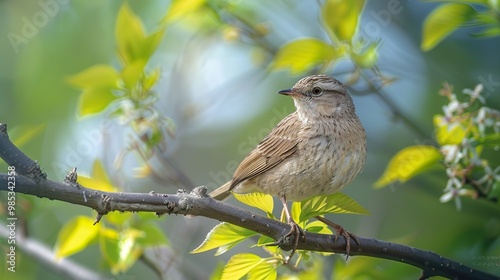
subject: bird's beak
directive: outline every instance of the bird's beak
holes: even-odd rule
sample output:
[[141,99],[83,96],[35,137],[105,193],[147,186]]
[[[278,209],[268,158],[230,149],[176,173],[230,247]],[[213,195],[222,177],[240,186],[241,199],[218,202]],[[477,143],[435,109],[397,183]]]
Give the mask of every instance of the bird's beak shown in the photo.
[[279,91],[278,90],[278,94],[280,94],[295,97],[293,96],[298,96],[299,94],[298,92],[292,89],[287,89]]

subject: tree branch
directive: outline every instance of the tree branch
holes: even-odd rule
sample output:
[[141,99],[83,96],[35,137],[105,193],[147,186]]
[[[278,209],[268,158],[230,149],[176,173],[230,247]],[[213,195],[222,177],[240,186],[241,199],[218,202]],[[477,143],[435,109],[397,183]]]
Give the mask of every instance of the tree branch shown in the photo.
[[[205,186],[197,187],[190,194],[180,190],[175,194],[139,193],[112,193],[89,189],[77,183],[76,178],[76,169],[70,172],[63,183],[50,180],[37,174],[44,174],[40,170],[37,163],[22,154],[12,143],[8,138],[5,124],[0,124],[0,156],[9,164],[15,167],[15,192],[32,195],[89,207],[95,210],[98,214],[95,223],[99,222],[100,218],[111,211],[152,212],[159,214],[179,214],[205,217],[222,221],[246,228],[279,241],[282,249],[289,250],[293,247],[291,240],[281,238],[291,230],[289,225],[213,199],[208,195]],[[392,260],[405,263],[422,269],[422,280],[435,275],[456,279],[499,279],[498,277],[471,268],[433,253],[403,245],[359,237],[359,244],[351,244],[350,256],[362,255]],[[306,232],[306,239],[300,241],[297,249],[313,251],[345,253],[346,241],[342,236],[335,240],[335,236]],[[0,190],[8,191],[9,174],[0,174]],[[21,154],[25,157],[20,160],[14,159]]]

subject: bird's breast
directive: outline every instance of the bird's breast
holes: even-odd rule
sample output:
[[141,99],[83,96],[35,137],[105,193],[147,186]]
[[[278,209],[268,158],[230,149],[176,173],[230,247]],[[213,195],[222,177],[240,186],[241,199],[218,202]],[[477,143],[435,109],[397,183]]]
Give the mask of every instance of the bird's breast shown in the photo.
[[[255,191],[259,191],[276,196],[283,196],[292,201],[302,201],[315,196],[331,194],[339,191],[352,181],[356,175],[360,172],[365,161],[366,149],[366,140],[364,130],[359,120],[357,118],[338,123],[338,120],[329,122],[311,123],[302,126],[296,135],[298,144],[296,151],[273,168],[254,178],[243,183],[241,189],[247,192],[251,189]],[[238,186],[234,191],[239,192]]]
[[352,181],[361,170],[364,164],[366,155],[366,141],[364,131],[359,121],[355,119],[356,123],[351,123],[338,124],[334,122],[307,126],[299,133],[300,142],[296,153],[294,159],[290,158],[287,167],[290,172],[290,178],[287,185],[282,187],[288,200],[301,201],[315,196],[331,194],[339,191]]

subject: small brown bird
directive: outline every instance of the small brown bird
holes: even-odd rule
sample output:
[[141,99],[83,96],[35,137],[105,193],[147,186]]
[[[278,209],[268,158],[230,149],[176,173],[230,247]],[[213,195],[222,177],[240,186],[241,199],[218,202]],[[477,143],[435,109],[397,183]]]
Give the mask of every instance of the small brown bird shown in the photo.
[[[366,137],[364,129],[355,112],[354,104],[344,85],[332,77],[324,75],[313,75],[300,80],[290,89],[277,92],[293,98],[296,110],[281,121],[276,126],[240,164],[234,173],[233,179],[209,194],[219,201],[227,197],[231,192],[240,193],[260,192],[279,197],[292,230],[286,236],[295,235],[295,245],[292,255],[297,247],[300,236],[305,236],[301,228],[293,221],[286,200],[301,201],[320,195],[328,195],[339,191],[352,181],[361,170],[365,162],[366,154]],[[341,227],[332,223],[337,231],[337,236],[341,234],[346,237],[348,255],[350,246],[348,233]]]

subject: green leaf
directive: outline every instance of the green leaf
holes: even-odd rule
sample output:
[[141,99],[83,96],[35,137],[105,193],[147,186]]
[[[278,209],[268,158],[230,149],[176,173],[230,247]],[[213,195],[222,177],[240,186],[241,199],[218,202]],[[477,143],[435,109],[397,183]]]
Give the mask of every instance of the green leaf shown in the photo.
[[100,231],[99,240],[99,244],[101,255],[112,268],[119,262],[119,233],[115,230],[108,228],[104,228]]
[[142,22],[139,17],[136,16],[130,8],[128,4],[124,4],[121,8],[118,14],[115,33],[118,46],[118,53],[124,65],[131,63],[140,58],[142,44],[145,39],[145,34]]
[[286,44],[280,48],[271,66],[271,68],[275,70],[280,69],[290,69],[291,74],[297,74],[305,72],[318,65],[327,65],[332,62],[332,60],[339,58],[342,53],[340,52],[332,46],[320,40],[312,38],[307,39],[300,39]]
[[143,42],[141,48],[141,55],[140,57],[145,60],[148,61],[157,49],[163,38],[165,33],[165,28],[160,28],[159,30],[147,36]]
[[[108,192],[116,192],[118,188],[114,186],[112,181],[109,178],[108,174],[100,160],[96,159],[93,163],[91,176],[90,177],[79,174],[77,182],[79,183],[87,188]],[[123,216],[126,216],[126,213],[119,213]],[[114,212],[110,213],[107,214],[116,213]],[[107,218],[110,215],[106,215]]]
[[[498,198],[496,199],[500,198],[500,181],[496,181],[493,185],[492,188],[488,194],[488,198],[491,199]],[[500,202],[500,201],[498,202],[499,204]]]
[[483,31],[476,33],[472,34],[473,37],[480,38],[488,38],[493,37],[500,36],[500,26],[493,26],[485,28]]
[[148,135],[149,139],[147,142],[147,145],[149,149],[153,149],[156,147],[163,141],[164,137],[163,132],[156,123],[150,125],[150,134]]
[[138,82],[142,78],[145,65],[146,65],[146,61],[139,59],[124,66],[122,70],[121,75],[124,85],[128,90],[132,90],[137,87]]
[[274,218],[273,213],[272,215],[274,204],[274,202],[272,196],[263,193],[257,192],[253,192],[255,193],[241,194],[233,193],[234,197],[241,202],[247,205],[257,208],[266,212],[267,216],[271,218]]
[[[300,202],[293,202],[290,211],[291,209],[291,215],[293,220],[303,227],[307,221],[308,220],[304,220],[301,218],[302,212],[302,203]],[[283,222],[285,218],[282,212],[282,222]]]
[[309,223],[303,228],[305,231],[312,232],[322,234],[326,234],[330,235],[334,233],[328,227],[325,223],[324,223],[320,221],[313,221]]
[[[125,66],[137,62],[144,65],[147,63],[156,50],[164,36],[165,31],[165,27],[160,28],[159,30],[147,36],[146,36],[141,19],[133,13],[128,4],[124,4],[120,10],[117,19],[115,34],[118,46],[118,53],[122,63]],[[137,68],[137,65],[133,67]]]
[[339,41],[345,41],[350,42],[355,34],[358,26],[358,21],[364,6],[364,0],[327,0],[322,9],[322,17],[323,21],[328,28]]
[[104,109],[117,98],[112,91],[118,89],[119,74],[114,68],[108,65],[96,65],[68,78],[68,82],[74,86],[84,89],[80,96],[78,105],[79,111],[78,110],[80,116],[84,116],[101,112]]
[[79,102],[79,112],[78,110],[80,116],[85,116],[98,113],[104,110],[110,104],[118,98],[114,95],[112,91],[108,89],[98,88],[88,88],[83,91],[80,97]]
[[[308,200],[300,202],[295,202],[292,204],[298,204],[300,209],[297,222],[301,222],[306,221],[312,218],[317,216],[322,215],[329,213],[339,213],[362,214],[369,214],[369,212],[354,200],[348,196],[344,194],[340,193],[333,193],[335,194],[314,197]],[[293,213],[297,206],[292,205],[292,215],[297,216],[297,215]]]
[[475,15],[475,19],[479,25],[488,25],[492,24],[493,25],[497,25],[500,23],[500,19],[497,18],[495,13],[485,12],[479,12]]
[[169,23],[179,19],[180,18],[185,17],[194,12],[198,10],[206,4],[206,0],[175,0],[171,2],[171,5],[165,18],[163,21],[166,23]]
[[222,262],[218,262],[215,268],[216,269],[213,269],[209,279],[207,280],[220,280],[221,278],[224,267],[224,264]]
[[423,32],[423,39],[421,45],[421,49],[424,51],[429,51],[456,29],[461,26],[466,22],[472,19],[476,13],[473,7],[467,4],[449,3],[451,4],[444,4],[435,9],[424,21]]
[[274,255],[280,251],[282,250],[278,247],[280,246],[269,246],[276,243],[275,242],[277,241],[272,238],[264,235],[261,235],[258,240],[257,244],[251,247],[261,247],[267,252],[272,255]]
[[[128,224],[129,222],[133,217],[134,213],[130,212],[122,212],[114,211],[109,213],[104,216],[104,219],[113,226],[117,228],[122,228]],[[80,177],[77,179],[80,180]]]
[[66,223],[63,227],[59,232],[56,243],[55,250],[55,254],[57,258],[67,257],[76,253],[84,249],[91,243],[96,240],[100,228],[100,224],[94,225],[94,221],[92,218],[85,216],[77,216]]
[[436,148],[432,146],[420,145],[408,147],[398,152],[390,161],[384,173],[375,184],[375,188],[381,188],[396,181],[405,182],[411,178],[433,166],[435,164],[442,158],[440,151]]
[[264,261],[264,259],[256,255],[247,253],[240,253],[242,254],[237,254],[232,257],[228,262],[225,267],[222,274],[221,280],[236,280],[241,278],[246,275]]
[[144,231],[132,228],[130,228],[125,230],[120,233],[119,252],[119,261],[113,269],[118,272],[123,272],[128,270],[137,260],[141,255],[144,249],[138,244],[137,240],[145,236]]
[[74,86],[83,89],[95,88],[114,89],[118,88],[117,84],[119,76],[118,72],[111,66],[102,64],[93,66],[83,71],[68,78],[68,82]]
[[142,253],[143,251],[142,247],[138,246],[137,239],[145,236],[143,231],[132,228],[124,230],[119,233],[113,230],[107,229],[104,232],[101,236],[100,242],[101,252],[110,266],[113,274],[121,273],[126,271],[135,263]]
[[459,123],[453,123],[451,124],[446,121],[446,118],[440,115],[435,115],[433,119],[435,130],[435,134],[438,142],[440,146],[449,145],[456,145],[461,143],[463,139],[467,134],[467,130]]
[[156,69],[150,72],[146,75],[145,80],[143,85],[143,89],[146,91],[149,91],[158,81],[161,73],[160,68],[156,68]]
[[207,251],[212,249],[219,248],[215,255],[219,255],[227,251],[235,245],[256,234],[255,232],[238,226],[226,223],[221,223],[213,228],[208,234],[206,238],[201,245],[192,251],[190,253],[199,253]]
[[360,68],[364,68],[366,69],[374,67],[378,59],[378,48],[379,42],[375,42],[370,44],[363,49],[360,53],[354,53],[352,54],[352,58],[355,62]]
[[489,147],[500,147],[500,133],[494,133],[492,134],[486,135],[486,136],[480,139],[479,140],[479,144]]
[[269,258],[259,263],[259,264],[249,271],[248,276],[248,280],[275,280],[277,277],[276,263],[278,263],[273,259],[269,259]]

